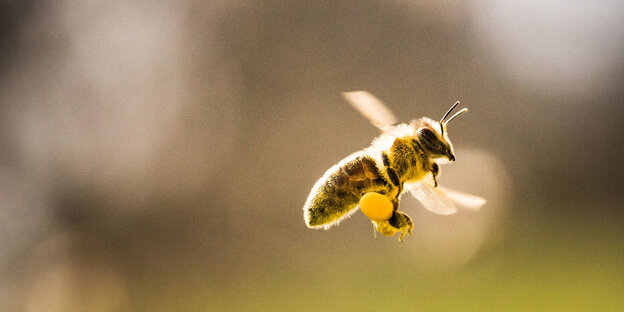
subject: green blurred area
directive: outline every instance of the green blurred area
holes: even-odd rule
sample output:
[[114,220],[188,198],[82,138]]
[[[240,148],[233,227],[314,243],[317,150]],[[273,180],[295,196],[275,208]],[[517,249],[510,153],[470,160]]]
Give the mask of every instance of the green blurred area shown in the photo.
[[[552,223],[524,225],[519,232],[509,236],[498,245],[485,247],[468,263],[460,267],[448,268],[444,266],[416,263],[406,250],[413,247],[406,243],[387,244],[382,238],[365,242],[343,244],[337,239],[334,244],[298,246],[268,243],[267,255],[253,257],[253,263],[232,267],[232,274],[214,280],[209,276],[199,276],[172,284],[168,273],[155,283],[161,287],[152,288],[153,276],[138,281],[138,288],[143,288],[147,294],[137,294],[136,311],[192,310],[231,311],[264,310],[269,311],[336,311],[345,309],[363,311],[396,310],[441,311],[457,310],[464,311],[591,311],[598,310],[615,311],[624,304],[621,294],[624,289],[624,246],[621,227],[590,228],[585,220],[572,220],[573,225],[559,226]],[[240,250],[240,257],[247,257],[245,250]],[[349,233],[340,233],[350,239]]]

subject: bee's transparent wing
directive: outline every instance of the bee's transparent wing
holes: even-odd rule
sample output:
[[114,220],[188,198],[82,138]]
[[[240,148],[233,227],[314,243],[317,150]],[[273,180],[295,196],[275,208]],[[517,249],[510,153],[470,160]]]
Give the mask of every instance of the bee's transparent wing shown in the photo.
[[457,207],[454,201],[449,198],[444,191],[442,191],[439,187],[435,188],[424,182],[414,182],[416,183],[405,184],[405,191],[409,191],[413,197],[420,201],[426,209],[434,213],[442,215],[449,215],[457,213]]
[[368,92],[364,91],[355,91],[351,92],[343,92],[342,94],[345,99],[357,110],[368,119],[369,119],[372,124],[384,132],[388,131],[393,128],[397,122],[397,118],[383,102]]
[[410,192],[415,198],[421,202],[426,209],[434,213],[444,215],[450,215],[456,213],[459,207],[471,210],[478,210],[485,204],[486,200],[481,197],[441,187],[434,187],[426,181],[413,182],[405,185],[405,190]]
[[446,188],[439,187],[442,192],[446,194],[447,197],[456,203],[458,207],[470,210],[478,211],[487,201],[487,200],[481,197]]

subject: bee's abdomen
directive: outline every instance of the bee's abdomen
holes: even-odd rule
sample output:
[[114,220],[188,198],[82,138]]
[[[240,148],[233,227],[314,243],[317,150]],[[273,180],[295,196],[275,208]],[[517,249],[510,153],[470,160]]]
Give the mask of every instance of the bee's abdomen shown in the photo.
[[304,208],[305,218],[308,226],[313,227],[321,227],[331,225],[347,215],[352,210],[356,207],[363,193],[371,189],[379,190],[387,186],[387,182],[382,178],[376,165],[374,159],[366,155],[360,155],[345,163],[330,168],[315,186]]

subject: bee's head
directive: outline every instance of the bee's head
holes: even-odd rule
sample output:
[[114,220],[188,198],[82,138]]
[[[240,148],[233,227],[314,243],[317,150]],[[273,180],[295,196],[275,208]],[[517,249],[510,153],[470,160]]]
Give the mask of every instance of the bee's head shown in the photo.
[[416,130],[415,135],[417,141],[428,156],[435,159],[447,159],[454,162],[455,158],[453,148],[447,132],[447,125],[456,117],[468,111],[466,107],[447,119],[450,114],[459,103],[457,101],[447,112],[439,122],[433,120],[429,118],[424,117],[413,122],[414,126]]

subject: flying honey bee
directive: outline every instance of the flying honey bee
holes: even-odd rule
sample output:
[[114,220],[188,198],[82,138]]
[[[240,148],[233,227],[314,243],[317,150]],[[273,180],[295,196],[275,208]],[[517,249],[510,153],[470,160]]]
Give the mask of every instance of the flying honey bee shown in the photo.
[[444,188],[438,187],[439,165],[455,161],[454,149],[448,136],[447,127],[450,122],[467,111],[466,107],[449,117],[460,102],[453,104],[439,122],[426,117],[397,125],[397,118],[381,101],[366,91],[343,92],[346,100],[375,126],[381,130],[382,134],[374,140],[370,146],[347,157],[329,169],[325,173],[314,185],[303,208],[305,222],[310,229],[328,229],[354,213],[360,208],[364,214],[370,218],[376,230],[388,237],[400,232],[399,241],[413,230],[412,218],[398,209],[401,195],[409,192],[422,203],[427,210],[439,214],[448,215],[457,212],[458,207],[476,210],[485,204],[486,200],[480,197]]

